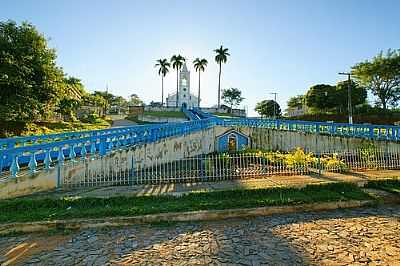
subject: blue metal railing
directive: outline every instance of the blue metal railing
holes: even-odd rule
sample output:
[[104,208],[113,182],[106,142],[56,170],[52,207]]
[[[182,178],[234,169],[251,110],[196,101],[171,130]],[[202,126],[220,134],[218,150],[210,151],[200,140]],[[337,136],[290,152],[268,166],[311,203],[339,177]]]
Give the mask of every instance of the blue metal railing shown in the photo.
[[202,119],[212,118],[216,118],[217,117],[207,112],[202,111],[200,108],[196,107],[195,106],[192,110]]
[[26,146],[57,141],[63,140],[76,139],[87,137],[101,136],[104,135],[121,133],[129,131],[131,127],[122,127],[120,128],[111,128],[99,130],[94,130],[74,132],[70,132],[51,134],[35,135],[31,136],[19,137],[6,138],[0,139],[0,149],[7,149],[15,147]]
[[[101,131],[103,133],[95,134],[98,132],[86,132],[81,134],[79,138],[75,134],[70,138],[59,139],[55,138],[51,135],[46,135],[46,140],[53,139],[54,141],[40,142],[42,143],[32,142],[34,144],[17,146],[0,149],[0,173],[5,169],[9,169],[13,177],[19,172],[20,165],[27,165],[32,172],[36,171],[38,163],[43,164],[45,169],[50,168],[52,161],[56,160],[61,164],[65,158],[73,160],[77,157],[85,158],[88,156],[105,155],[112,150],[119,149],[132,145],[154,142],[167,137],[183,135],[213,127],[218,123],[215,119],[206,119],[187,122],[162,124],[126,127],[115,130]],[[52,134],[58,136],[59,134]]]
[[298,131],[308,133],[326,134],[340,136],[363,138],[381,140],[400,141],[400,126],[382,125],[347,124],[347,123],[316,122],[308,121],[286,120],[278,120],[254,118],[237,118],[235,119],[227,119],[219,120],[219,125],[228,126],[251,127],[257,127],[293,131]]
[[182,108],[182,111],[188,119],[192,121],[199,120],[201,119],[196,113],[191,110],[189,110],[186,108]]
[[221,119],[202,111],[198,108],[194,108],[190,113],[197,119],[188,122],[157,124],[116,128],[100,130],[54,134],[35,136],[0,139],[0,173],[7,168],[14,177],[18,172],[20,165],[27,165],[32,172],[36,171],[38,163],[44,164],[44,168],[49,168],[54,160],[62,163],[65,158],[72,159],[79,157],[84,158],[88,156],[102,156],[113,150],[136,144],[153,142],[168,137],[186,134],[212,127],[216,125],[242,127],[253,127],[321,134],[382,140],[400,141],[400,127],[387,125],[370,125],[288,120],[275,120],[252,118]]

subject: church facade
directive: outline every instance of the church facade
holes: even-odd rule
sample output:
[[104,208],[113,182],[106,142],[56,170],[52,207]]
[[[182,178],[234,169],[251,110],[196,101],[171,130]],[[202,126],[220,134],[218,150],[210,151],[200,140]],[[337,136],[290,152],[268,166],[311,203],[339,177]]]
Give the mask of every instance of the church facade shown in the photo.
[[198,107],[198,99],[195,95],[190,93],[190,72],[187,68],[186,64],[185,62],[179,74],[179,81],[178,98],[176,92],[172,94],[169,94],[166,100],[167,107],[176,107],[176,103],[178,100],[178,107],[190,108],[197,107]]

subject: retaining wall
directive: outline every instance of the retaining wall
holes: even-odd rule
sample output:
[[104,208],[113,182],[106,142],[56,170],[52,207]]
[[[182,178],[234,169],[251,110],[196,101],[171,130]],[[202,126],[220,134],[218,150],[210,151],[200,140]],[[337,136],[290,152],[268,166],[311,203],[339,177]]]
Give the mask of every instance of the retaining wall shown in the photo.
[[63,185],[63,183],[74,182],[85,182],[88,176],[96,176],[100,179],[105,179],[110,180],[110,185],[115,184],[123,184],[118,182],[119,178],[138,164],[142,167],[149,167],[153,165],[179,160],[188,157],[214,152],[215,148],[214,144],[215,128],[212,128],[181,136],[165,138],[156,142],[138,145],[114,151],[102,157],[88,158],[82,160],[79,158],[73,161],[67,161],[61,166],[56,166],[47,170],[40,170],[35,173],[31,173],[27,171],[21,171],[16,178],[10,178],[0,180],[0,199],[8,198],[32,194],[32,193],[51,190],[57,188],[57,184]]
[[242,127],[226,127],[216,126],[216,132],[217,136],[222,134],[230,129],[234,129],[250,137],[251,141],[250,147],[256,149],[288,151],[294,150],[298,147],[315,153],[320,152],[343,151],[352,150],[365,147],[372,144],[375,147],[384,151],[393,150],[400,151],[400,143],[392,141],[376,140],[371,140],[360,138],[343,137],[326,135],[319,135],[312,133],[307,133],[291,131],[281,131],[273,129]]

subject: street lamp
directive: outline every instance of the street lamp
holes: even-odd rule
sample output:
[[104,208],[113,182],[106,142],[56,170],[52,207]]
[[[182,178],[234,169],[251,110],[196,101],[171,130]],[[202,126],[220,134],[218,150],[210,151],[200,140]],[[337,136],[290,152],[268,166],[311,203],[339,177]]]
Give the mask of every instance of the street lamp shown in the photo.
[[348,118],[349,124],[353,124],[352,110],[351,95],[351,73],[341,72],[337,73],[340,75],[347,75],[348,79],[348,113]]
[[276,105],[277,101],[276,103],[277,95],[277,93],[276,92],[271,92],[273,93],[269,93],[274,95],[274,113],[273,118],[276,119]]

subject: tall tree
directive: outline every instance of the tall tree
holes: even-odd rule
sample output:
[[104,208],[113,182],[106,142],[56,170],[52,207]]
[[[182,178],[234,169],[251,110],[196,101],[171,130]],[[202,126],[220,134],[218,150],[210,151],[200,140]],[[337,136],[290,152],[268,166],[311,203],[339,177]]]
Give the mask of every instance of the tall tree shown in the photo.
[[305,100],[305,96],[303,95],[298,95],[293,97],[292,97],[288,100],[287,105],[288,107],[295,108],[302,108],[304,106]]
[[179,97],[179,71],[183,65],[185,61],[185,58],[180,55],[173,55],[171,58],[172,67],[177,70],[177,77],[176,94],[176,107],[178,107]]
[[59,100],[59,95],[64,82],[64,75],[62,70],[56,64],[56,54],[55,50],[48,47],[46,39],[34,26],[26,22],[18,25],[12,20],[5,22],[0,22],[0,120],[17,120],[26,122],[38,120],[53,110]]
[[155,67],[158,67],[158,74],[161,75],[162,85],[162,99],[161,104],[164,105],[163,98],[164,100],[164,78],[169,71],[170,64],[167,59],[159,59],[155,65]]
[[[348,109],[348,81],[346,80],[347,81],[342,81],[337,83],[336,88],[336,109],[337,107],[339,113],[343,113],[344,111]],[[367,95],[367,90],[363,87],[353,81],[351,81],[351,96],[352,106],[355,106],[366,103]]]
[[264,100],[256,104],[255,111],[257,111],[261,116],[270,117],[274,117],[274,114],[276,117],[280,117],[281,115],[281,109],[278,103],[273,100]]
[[218,63],[219,67],[218,92],[218,108],[220,108],[220,102],[221,96],[220,98],[221,91],[220,89],[221,79],[222,63],[226,63],[227,61],[227,57],[231,55],[228,52],[228,48],[223,48],[222,44],[220,47],[220,48],[214,50],[215,54],[216,52],[215,61]]
[[130,98],[128,103],[134,106],[143,106],[144,104],[144,103],[137,94],[132,94],[131,93]]
[[68,96],[63,98],[59,101],[56,111],[57,112],[64,116],[63,118],[64,122],[65,120],[69,120],[73,121],[76,120],[76,114],[77,110],[81,105],[82,102],[75,98],[69,97]]
[[328,111],[328,110],[336,107],[336,101],[337,103],[336,94],[336,87],[334,86],[323,84],[319,84],[311,87],[307,92],[305,98],[306,96],[306,102],[307,106],[319,112],[324,111]]
[[194,67],[197,73],[198,72],[199,72],[198,89],[198,107],[200,107],[200,73],[205,71],[205,67],[207,66],[208,62],[206,59],[201,59],[197,58],[192,62],[194,63]]
[[[107,106],[107,102],[105,98],[98,94],[85,94],[83,98],[83,104],[85,105],[92,106],[96,107],[96,111],[98,112],[98,116],[99,115],[105,114],[105,110]],[[101,109],[98,109],[99,108]]]
[[222,99],[224,102],[230,105],[231,111],[232,112],[233,105],[234,106],[236,106],[240,104],[244,99],[241,95],[242,93],[239,89],[235,88],[229,88],[231,89],[227,89],[223,90]]
[[388,105],[396,105],[400,97],[400,50],[393,50],[389,49],[385,56],[382,51],[370,61],[359,63],[352,67],[352,73],[362,86],[364,86],[370,90],[378,99],[377,103],[385,110],[387,109]]

